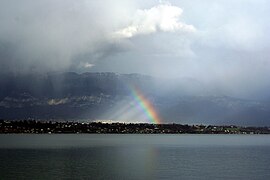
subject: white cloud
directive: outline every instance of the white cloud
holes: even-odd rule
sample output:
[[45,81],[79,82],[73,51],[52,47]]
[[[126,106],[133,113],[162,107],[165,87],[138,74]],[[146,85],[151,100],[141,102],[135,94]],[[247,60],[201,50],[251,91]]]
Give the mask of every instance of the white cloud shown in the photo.
[[185,22],[180,22],[180,18],[183,12],[183,11],[180,7],[174,6],[168,3],[165,4],[163,3],[148,9],[142,9],[144,10],[138,9],[137,11],[132,19],[132,22],[126,27],[114,33],[118,37],[124,38],[128,38],[141,34],[149,34],[154,33],[158,31],[169,32],[195,32],[196,30],[194,26],[183,23]]
[[51,99],[47,101],[47,104],[52,106],[57,105],[66,104],[68,102],[68,98],[64,98],[62,99]]
[[94,66],[94,64],[88,63],[86,63],[84,67],[86,68],[90,68]]

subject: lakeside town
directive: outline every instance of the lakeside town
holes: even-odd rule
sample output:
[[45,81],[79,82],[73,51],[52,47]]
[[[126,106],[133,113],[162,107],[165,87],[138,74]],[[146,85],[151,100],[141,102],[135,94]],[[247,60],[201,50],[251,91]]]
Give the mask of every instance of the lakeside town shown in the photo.
[[4,134],[13,133],[45,134],[77,133],[86,133],[109,134],[270,134],[270,127],[246,127],[230,125],[228,126],[201,125],[165,124],[159,124],[137,123],[118,123],[86,122],[75,122],[67,121],[63,122],[53,121],[23,120],[17,121],[4,120],[0,120],[0,133]]

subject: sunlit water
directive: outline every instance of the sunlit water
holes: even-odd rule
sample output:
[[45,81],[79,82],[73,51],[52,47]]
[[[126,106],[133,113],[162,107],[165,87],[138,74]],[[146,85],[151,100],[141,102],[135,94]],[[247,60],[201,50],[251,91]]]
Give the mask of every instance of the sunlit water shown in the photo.
[[0,135],[0,179],[208,179],[261,179],[263,180],[270,179],[270,136],[264,135],[108,135],[100,135],[74,134],[72,135]]

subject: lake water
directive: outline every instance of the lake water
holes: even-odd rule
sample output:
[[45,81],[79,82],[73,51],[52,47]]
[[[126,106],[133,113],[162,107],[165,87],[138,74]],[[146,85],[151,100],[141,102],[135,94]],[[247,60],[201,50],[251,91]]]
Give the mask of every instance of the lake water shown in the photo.
[[0,179],[208,179],[235,179],[239,180],[244,179],[252,179],[265,180],[270,179],[270,136],[264,135],[108,135],[79,134],[61,135],[32,135],[0,135]]

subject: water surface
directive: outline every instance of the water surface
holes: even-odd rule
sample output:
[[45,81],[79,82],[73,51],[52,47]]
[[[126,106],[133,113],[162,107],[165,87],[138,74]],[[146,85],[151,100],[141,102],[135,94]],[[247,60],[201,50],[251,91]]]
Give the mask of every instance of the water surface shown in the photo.
[[0,135],[0,175],[1,179],[263,179],[261,180],[270,179],[270,136],[264,135],[108,135],[85,134],[53,135],[30,135]]

